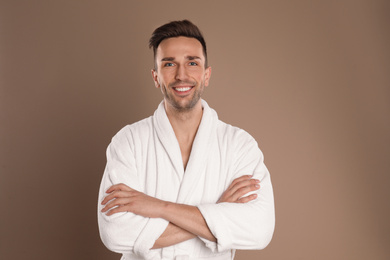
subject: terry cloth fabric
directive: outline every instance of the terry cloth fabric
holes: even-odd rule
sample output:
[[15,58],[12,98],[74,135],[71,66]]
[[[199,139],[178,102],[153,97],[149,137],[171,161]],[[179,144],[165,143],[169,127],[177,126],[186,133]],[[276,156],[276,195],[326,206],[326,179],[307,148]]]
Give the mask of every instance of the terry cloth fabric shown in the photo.
[[[273,191],[269,173],[263,161],[263,155],[254,139],[245,131],[222,122],[218,118],[217,113],[202,99],[203,116],[194,141],[187,166],[184,170],[179,144],[165,111],[163,101],[158,107],[153,116],[127,126],[120,130],[113,138],[107,149],[107,163],[99,190],[98,219],[100,235],[103,242],[110,250],[123,254],[123,259],[181,259],[187,256],[189,260],[210,257],[233,259],[235,249],[263,249],[270,241],[273,234],[275,222]],[[197,206],[218,242],[213,242],[198,237],[166,248],[150,250],[155,242],[165,230],[168,224],[166,220],[158,218],[146,218],[129,212],[117,213],[110,216],[100,212],[102,208],[100,202],[104,199],[106,191],[111,185],[123,183],[134,189],[162,200]],[[257,199],[248,203],[216,203],[222,194],[235,178],[250,174],[261,181]]]

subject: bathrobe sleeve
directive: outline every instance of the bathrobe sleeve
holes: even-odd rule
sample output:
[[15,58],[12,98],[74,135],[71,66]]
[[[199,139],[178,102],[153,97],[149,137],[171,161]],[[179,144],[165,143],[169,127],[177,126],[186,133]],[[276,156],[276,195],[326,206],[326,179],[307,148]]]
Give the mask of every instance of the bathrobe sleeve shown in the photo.
[[105,246],[112,251],[119,253],[131,255],[135,254],[148,259],[153,252],[150,249],[164,231],[168,224],[168,221],[158,218],[147,218],[128,212],[117,213],[109,216],[101,212],[102,207],[101,202],[107,194],[105,191],[111,186],[115,184],[123,183],[136,190],[143,191],[137,177],[137,171],[135,158],[133,152],[133,141],[130,132],[123,128],[113,139],[107,149],[107,162],[99,191],[98,210],[98,220],[100,235]]
[[231,166],[233,170],[233,174],[229,184],[236,178],[248,174],[253,174],[253,178],[260,179],[260,189],[253,193],[257,193],[258,197],[253,201],[246,203],[229,203],[209,204],[199,205],[198,207],[206,221],[208,226],[213,234],[217,238],[217,242],[213,242],[203,239],[207,247],[214,252],[220,252],[231,249],[264,249],[269,243],[273,234],[275,223],[274,202],[272,186],[269,173],[263,161],[263,155],[258,146],[256,141],[245,131],[241,130],[231,141],[234,145],[234,158]]

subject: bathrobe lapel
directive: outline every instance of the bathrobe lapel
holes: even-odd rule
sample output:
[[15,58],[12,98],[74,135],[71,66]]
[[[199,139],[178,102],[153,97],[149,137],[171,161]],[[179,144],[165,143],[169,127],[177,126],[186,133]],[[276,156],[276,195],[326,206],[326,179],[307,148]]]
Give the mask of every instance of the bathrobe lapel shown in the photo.
[[218,119],[217,113],[209,107],[206,101],[202,100],[203,112],[202,121],[201,121],[192,146],[190,157],[188,161],[183,180],[180,187],[177,203],[195,204],[202,198],[202,194],[199,194],[203,187],[200,190],[199,185],[204,185],[204,182],[206,171],[205,172],[207,158],[210,156],[211,146],[213,142],[216,142],[216,127]]
[[199,192],[199,185],[202,185],[202,180],[204,180],[205,168],[207,164],[206,162],[211,150],[212,143],[216,141],[216,129],[218,118],[217,113],[209,107],[206,101],[202,100],[203,114],[192,148],[185,172],[183,165],[180,147],[172,127],[166,114],[163,101],[159,106],[154,115],[154,123],[156,134],[171,162],[176,174],[180,181],[180,185],[177,198],[177,203],[195,204],[202,196]]
[[[163,100],[154,114],[153,120],[155,133],[155,137],[156,147],[155,146],[157,161],[157,165],[158,171],[166,171],[169,169],[173,168],[178,179],[181,183],[184,173],[184,169],[181,154],[180,147],[172,127],[166,114]],[[162,158],[167,155],[172,165],[164,165]],[[171,176],[166,174],[162,173],[161,176]],[[169,179],[164,181],[170,181]]]

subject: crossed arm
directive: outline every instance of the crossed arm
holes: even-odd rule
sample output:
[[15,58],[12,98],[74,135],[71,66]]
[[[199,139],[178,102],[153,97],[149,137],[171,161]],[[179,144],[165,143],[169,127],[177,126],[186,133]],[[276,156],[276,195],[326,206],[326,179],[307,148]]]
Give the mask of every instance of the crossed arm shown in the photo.
[[[156,241],[153,248],[160,248],[170,246],[190,239],[199,236],[211,241],[216,241],[201,213],[197,207],[183,204],[179,204],[165,201],[149,196],[139,191],[133,189],[124,184],[117,184],[110,187],[106,192],[108,194],[104,199],[101,204],[106,206],[101,211],[109,215],[121,212],[131,212],[137,215],[150,218],[162,218],[169,221],[169,225],[160,237]],[[260,189],[259,180],[253,179],[251,175],[244,175],[234,180],[220,198],[217,203],[227,202],[230,203],[246,203],[257,198],[257,194],[245,196],[248,192]]]

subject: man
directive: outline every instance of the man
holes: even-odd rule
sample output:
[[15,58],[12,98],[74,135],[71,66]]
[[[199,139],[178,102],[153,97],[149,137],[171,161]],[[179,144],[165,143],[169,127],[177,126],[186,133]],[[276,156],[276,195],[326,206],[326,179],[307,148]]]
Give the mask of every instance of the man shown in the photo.
[[156,29],[150,40],[150,47],[154,50],[155,66],[152,75],[156,87],[161,89],[164,99],[152,116],[124,128],[115,135],[107,150],[107,163],[99,193],[98,217],[100,234],[104,244],[111,250],[122,254],[123,259],[233,259],[235,249],[263,249],[270,241],[275,227],[273,193],[269,173],[263,162],[263,156],[255,141],[249,134],[242,130],[219,121],[216,112],[201,98],[204,88],[208,86],[211,75],[211,69],[207,64],[207,51],[204,39],[198,28],[188,20],[168,23]]

